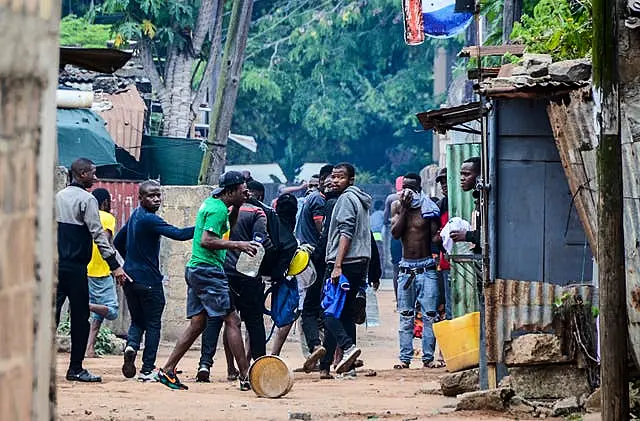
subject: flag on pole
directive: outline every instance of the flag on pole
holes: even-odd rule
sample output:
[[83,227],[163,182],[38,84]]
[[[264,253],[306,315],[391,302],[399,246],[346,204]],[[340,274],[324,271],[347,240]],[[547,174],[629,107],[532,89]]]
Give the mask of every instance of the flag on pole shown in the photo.
[[438,38],[449,38],[458,34],[466,29],[473,19],[473,14],[464,12],[459,13],[455,12],[455,0],[422,0],[422,6],[424,31],[427,36]]

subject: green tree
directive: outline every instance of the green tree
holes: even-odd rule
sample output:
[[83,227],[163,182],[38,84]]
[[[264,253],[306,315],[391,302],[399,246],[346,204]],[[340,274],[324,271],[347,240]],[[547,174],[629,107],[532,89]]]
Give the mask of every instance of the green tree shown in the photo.
[[288,176],[292,176],[297,166],[305,162],[350,160],[360,168],[385,176],[411,168],[416,170],[431,162],[429,134],[414,132],[419,128],[415,113],[438,106],[444,98],[434,98],[431,71],[436,47],[442,45],[458,49],[459,41],[437,41],[429,39],[421,46],[409,47],[404,44],[401,6],[394,0],[344,1],[331,0],[272,3],[272,8],[262,4],[262,14],[255,21],[248,42],[241,86],[233,124],[233,132],[253,134],[260,140],[259,153],[253,157],[244,152],[230,151],[230,160],[236,163],[279,161]]
[[91,48],[105,48],[109,39],[111,38],[111,29],[110,25],[103,25],[93,24],[86,18],[73,15],[68,15],[61,19],[60,26],[60,45],[65,46],[69,46]]
[[[107,13],[119,13],[122,17],[113,27],[116,47],[122,45],[129,40],[135,41],[140,59],[163,109],[163,122],[162,133],[167,136],[184,137],[188,135],[206,91],[208,83],[212,76],[216,60],[207,60],[211,57],[218,58],[221,44],[224,0],[202,0],[198,2],[186,0],[105,0],[103,7]],[[199,81],[193,80],[196,74],[202,75]],[[204,71],[199,71],[200,66],[204,66]]]

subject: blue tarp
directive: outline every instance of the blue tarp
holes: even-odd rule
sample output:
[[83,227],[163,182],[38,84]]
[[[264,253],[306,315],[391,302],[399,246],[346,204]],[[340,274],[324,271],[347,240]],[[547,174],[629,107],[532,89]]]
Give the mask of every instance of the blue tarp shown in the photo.
[[97,166],[118,165],[115,154],[115,143],[106,129],[104,120],[96,113],[88,109],[57,109],[58,164],[69,168],[74,160],[81,157],[91,159]]

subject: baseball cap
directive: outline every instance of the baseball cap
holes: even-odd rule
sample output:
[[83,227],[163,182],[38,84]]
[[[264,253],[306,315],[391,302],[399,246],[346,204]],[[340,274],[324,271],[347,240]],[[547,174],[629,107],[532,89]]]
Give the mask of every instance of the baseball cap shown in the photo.
[[229,171],[220,175],[218,186],[213,190],[212,195],[216,196],[222,193],[225,188],[245,183],[245,178],[241,172],[235,171]]
[[435,180],[437,182],[435,183],[441,182],[442,178],[446,180],[447,176],[447,168],[445,167],[440,169],[439,170]]

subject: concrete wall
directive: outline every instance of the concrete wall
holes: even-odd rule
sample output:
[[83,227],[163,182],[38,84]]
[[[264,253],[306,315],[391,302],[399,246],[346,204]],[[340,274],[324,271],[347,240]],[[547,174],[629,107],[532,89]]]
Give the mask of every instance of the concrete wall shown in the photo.
[[[165,283],[165,291],[166,305],[163,316],[162,337],[163,341],[175,342],[186,327],[187,323],[186,314],[186,284],[184,278],[185,266],[191,256],[192,241],[179,242],[163,238],[161,243],[160,262],[161,272],[169,278]],[[166,186],[162,188],[163,194],[163,204],[158,214],[169,223],[178,227],[182,227],[194,225],[198,210],[203,201],[210,195],[211,188],[207,186]]]
[[55,95],[58,61],[58,42],[59,2],[54,0],[0,1],[0,42],[3,46],[3,52],[0,56],[0,224],[3,228],[0,233],[0,420],[54,419],[55,379],[52,375],[53,361],[53,305],[54,265],[53,180],[55,153]]

